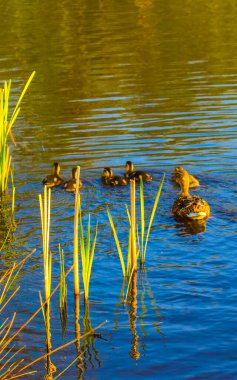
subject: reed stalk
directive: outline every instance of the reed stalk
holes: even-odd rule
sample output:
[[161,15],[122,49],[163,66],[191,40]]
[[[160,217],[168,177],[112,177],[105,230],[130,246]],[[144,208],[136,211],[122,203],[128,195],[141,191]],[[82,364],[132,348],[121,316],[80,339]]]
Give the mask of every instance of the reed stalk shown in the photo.
[[[159,201],[165,177],[165,174],[163,176],[158,189],[153,206],[148,225],[147,226],[145,215],[145,201],[143,183],[142,178],[140,178],[140,227],[139,229],[136,217],[136,194],[135,181],[130,179],[130,209],[126,204],[127,218],[128,216],[129,225],[128,246],[127,259],[125,259],[118,236],[116,228],[109,208],[107,208],[107,212],[112,232],[116,245],[121,265],[123,277],[127,277],[128,281],[128,290],[130,285],[129,284],[131,280],[133,272],[137,270],[137,260],[140,256],[140,268],[144,267],[147,248],[148,243],[152,226]],[[126,296],[127,299],[127,293]]]
[[77,172],[76,176],[77,180],[76,181],[75,202],[74,223],[74,237],[73,252],[74,272],[74,294],[79,296],[80,295],[79,276],[79,262],[78,241],[78,224],[79,226],[78,217],[81,203],[79,190],[80,172],[80,166],[77,166]]
[[44,198],[40,193],[39,196],[40,212],[41,216],[42,238],[43,257],[44,273],[45,295],[46,302],[49,298],[51,293],[51,289],[52,259],[52,255],[50,251],[49,245],[50,237],[50,222],[51,200],[51,189],[44,185]]
[[131,267],[134,269],[131,271],[137,270],[137,249],[136,230],[136,184],[135,180],[130,180],[130,191],[131,211],[130,226],[131,230]]
[[[50,235],[50,222],[51,200],[51,189],[44,185],[44,197],[43,200],[41,194],[39,195],[40,211],[41,216],[42,238],[43,256],[44,276],[45,298],[46,303],[45,308],[45,312],[42,307],[46,333],[46,340],[47,350],[50,351],[51,349],[51,343],[50,320],[50,301],[51,289],[52,267],[52,254],[49,247]],[[40,295],[41,305],[43,304],[42,298]]]
[[145,203],[144,190],[143,181],[141,177],[140,178],[140,232],[138,240],[139,247],[140,265],[142,267],[144,267],[147,249],[150,233],[153,223],[156,212],[158,206],[161,193],[165,178],[165,173],[162,178],[158,189],[156,195],[154,203],[152,209],[149,221],[148,226],[147,225],[145,215]]
[[62,309],[64,308],[67,301],[67,287],[65,275],[65,271],[64,256],[64,252],[59,243],[60,266],[60,290],[59,305],[60,309]]
[[14,145],[15,141],[12,132],[12,128],[19,114],[20,110],[20,104],[36,72],[33,72],[29,78],[26,84],[23,89],[16,105],[12,113],[11,117],[9,117],[10,92],[11,88],[11,80],[4,82],[4,88],[0,88],[0,194],[6,194],[8,189],[8,184],[9,174],[11,171],[11,160],[9,140],[9,135]]
[[90,215],[89,214],[87,229],[86,238],[84,235],[84,229],[82,220],[81,209],[80,212],[80,248],[81,254],[82,272],[82,276],[84,288],[84,300],[87,301],[89,297],[89,289],[93,262],[95,249],[97,235],[98,225],[96,225],[94,232],[94,234],[92,235],[90,219]]
[[127,274],[125,265],[125,261],[123,253],[121,247],[120,242],[118,238],[116,227],[115,227],[111,213],[109,209],[110,208],[107,208],[107,212],[111,228],[113,234],[117,249],[119,256],[123,276],[126,277]]
[[[11,346],[11,344],[25,327],[31,322],[42,309],[44,314],[45,301],[29,319],[13,334],[12,331],[16,316],[15,312],[12,317],[5,319],[5,320],[0,327],[0,360],[1,364],[0,369],[0,380],[11,380],[21,378],[37,372],[33,370],[31,371],[26,371],[28,367],[30,367],[36,362],[46,358],[50,357],[50,353],[45,354],[39,357],[35,360],[25,365],[24,360],[19,358],[20,353],[24,347],[24,346],[16,350],[14,349],[14,345]],[[13,267],[6,271],[4,275],[0,279],[0,284],[4,283],[3,288],[9,290],[9,286],[5,287],[6,283],[10,284],[13,280],[13,276],[14,272],[18,272],[24,263],[35,251],[34,250],[29,254],[19,263],[15,263]],[[5,301],[5,297],[1,297],[4,303],[1,308],[4,308],[8,302],[12,299],[16,292],[13,292]],[[55,294],[60,285],[60,282],[51,293],[50,298]],[[51,354],[61,349],[66,346],[61,346],[51,352]],[[71,271],[73,267],[71,267],[67,272],[65,276],[67,276]],[[16,277],[14,274],[14,282]],[[71,345],[74,341],[70,342]]]

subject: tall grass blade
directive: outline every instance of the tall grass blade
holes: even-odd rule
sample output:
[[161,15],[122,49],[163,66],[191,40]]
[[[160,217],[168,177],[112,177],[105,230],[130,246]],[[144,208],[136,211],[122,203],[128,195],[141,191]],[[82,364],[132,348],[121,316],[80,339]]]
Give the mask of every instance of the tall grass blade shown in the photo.
[[94,236],[92,240],[92,246],[91,243],[91,230],[90,215],[89,215],[87,228],[86,239],[84,236],[84,232],[82,220],[81,209],[80,211],[80,248],[81,252],[82,270],[82,276],[84,288],[84,297],[85,301],[87,301],[89,297],[89,290],[91,275],[93,261],[97,235],[98,225],[96,225],[94,232]]
[[[25,86],[24,87],[22,92],[16,105],[11,118],[10,122],[10,124],[15,115],[18,110],[20,104],[30,84],[36,72],[34,71],[33,71],[28,80]],[[9,91],[10,93],[10,88]]]
[[36,72],[33,72],[27,82],[23,89],[9,121],[8,115],[9,113],[9,101],[11,85],[11,79],[9,82],[5,81],[4,84],[4,89],[0,89],[0,184],[1,194],[5,194],[8,190],[8,183],[9,173],[11,169],[11,159],[9,143],[9,135],[14,145],[16,145],[12,132],[12,128],[19,114],[20,110],[19,106]]
[[143,251],[143,255],[141,258],[141,262],[144,266],[146,254],[148,241],[149,239],[150,232],[154,219],[156,211],[159,201],[161,193],[165,178],[165,174],[164,174],[160,183],[156,196],[152,210],[146,236],[145,245]]
[[111,228],[115,241],[116,245],[120,260],[122,271],[124,278],[126,275],[126,273],[124,259],[120,244],[117,234],[116,230],[111,213],[110,212],[109,208],[107,208],[107,212]]

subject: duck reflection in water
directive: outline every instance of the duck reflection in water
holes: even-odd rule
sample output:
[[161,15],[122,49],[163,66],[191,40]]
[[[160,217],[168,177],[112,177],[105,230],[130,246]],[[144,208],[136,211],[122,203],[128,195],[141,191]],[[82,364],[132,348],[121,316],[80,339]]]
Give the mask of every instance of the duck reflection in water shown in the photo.
[[178,236],[196,235],[206,231],[206,220],[202,219],[204,220],[193,220],[180,222],[178,219],[177,221],[179,221],[179,224],[176,225],[176,228],[180,229],[179,230]]

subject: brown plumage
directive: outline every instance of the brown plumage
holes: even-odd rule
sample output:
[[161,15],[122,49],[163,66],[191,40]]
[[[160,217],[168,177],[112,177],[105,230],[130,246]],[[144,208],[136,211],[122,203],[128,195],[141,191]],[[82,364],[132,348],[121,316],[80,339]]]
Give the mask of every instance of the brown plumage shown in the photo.
[[105,167],[102,173],[101,178],[103,184],[113,186],[111,187],[118,186],[123,186],[127,185],[127,180],[124,178],[120,176],[116,175],[114,175],[112,169],[109,167]]
[[59,186],[63,183],[63,179],[60,175],[60,166],[58,163],[54,163],[53,166],[53,174],[49,175],[44,178],[42,182],[45,186],[50,187],[54,187]]
[[185,174],[183,173],[188,173],[189,177],[189,182],[190,180],[189,186],[190,188],[197,187],[200,185],[200,184],[197,178],[187,172],[183,167],[179,166],[177,167],[176,167],[172,176],[171,180],[177,184],[180,185],[179,183],[180,179],[181,176]]
[[128,179],[135,179],[135,181],[139,181],[140,179],[141,176],[143,181],[144,182],[151,182],[152,180],[152,176],[144,171],[140,170],[134,170],[134,165],[131,161],[127,161],[125,166],[126,170],[124,177]]
[[181,188],[181,193],[174,202],[172,209],[173,214],[179,219],[188,220],[196,220],[205,219],[210,216],[210,207],[206,201],[199,196],[189,194],[189,181],[190,181],[188,172],[184,171],[179,175],[178,182]]
[[[68,192],[75,192],[76,190],[77,173],[77,167],[73,167],[75,168],[72,168],[72,174],[71,179],[70,179],[64,183],[63,188]],[[82,184],[81,180],[79,178],[79,189],[81,189],[83,185]]]

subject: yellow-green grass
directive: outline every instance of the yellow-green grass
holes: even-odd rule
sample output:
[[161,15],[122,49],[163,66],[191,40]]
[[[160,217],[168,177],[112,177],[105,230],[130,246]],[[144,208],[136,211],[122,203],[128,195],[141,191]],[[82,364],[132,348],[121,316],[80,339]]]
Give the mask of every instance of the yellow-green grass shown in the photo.
[[41,219],[42,235],[43,260],[44,272],[44,285],[45,295],[44,293],[46,304],[44,310],[43,306],[43,302],[42,297],[40,292],[40,300],[42,308],[43,315],[46,333],[46,339],[47,351],[51,351],[51,343],[50,320],[50,300],[51,290],[52,268],[52,254],[50,250],[49,244],[50,236],[50,223],[51,201],[51,189],[44,185],[44,198],[40,193],[39,198]]
[[161,193],[165,177],[165,173],[162,178],[158,189],[155,198],[148,225],[145,216],[145,206],[144,187],[142,177],[140,177],[140,228],[138,229],[140,233],[138,235],[139,252],[140,262],[141,267],[144,267],[148,243],[150,234],[156,212],[158,206]]
[[137,260],[140,256],[140,267],[144,267],[149,238],[155,215],[158,205],[165,177],[163,174],[155,199],[148,224],[145,217],[145,202],[143,182],[140,178],[140,227],[138,224],[136,216],[136,196],[135,181],[131,180],[130,183],[130,208],[126,205],[127,216],[129,222],[128,245],[127,257],[125,259],[125,254],[123,253],[111,212],[108,207],[107,210],[108,216],[112,232],[116,245],[121,265],[122,273],[128,280],[128,289],[134,271],[137,270]]
[[10,153],[9,136],[10,136],[13,143],[16,144],[12,132],[12,128],[19,114],[20,110],[20,105],[23,98],[36,72],[33,72],[29,78],[27,82],[22,91],[18,101],[10,117],[9,114],[10,93],[11,89],[11,80],[4,82],[4,87],[0,89],[0,194],[6,194],[8,190],[8,185],[9,175],[11,171],[11,161],[12,161]]
[[82,277],[84,288],[84,300],[87,301],[89,297],[89,291],[91,275],[94,256],[96,242],[98,226],[97,224],[96,226],[93,234],[92,232],[90,220],[90,215],[89,215],[86,235],[86,237],[84,233],[84,229],[82,220],[81,209],[80,212],[80,249],[81,253],[82,273]]

